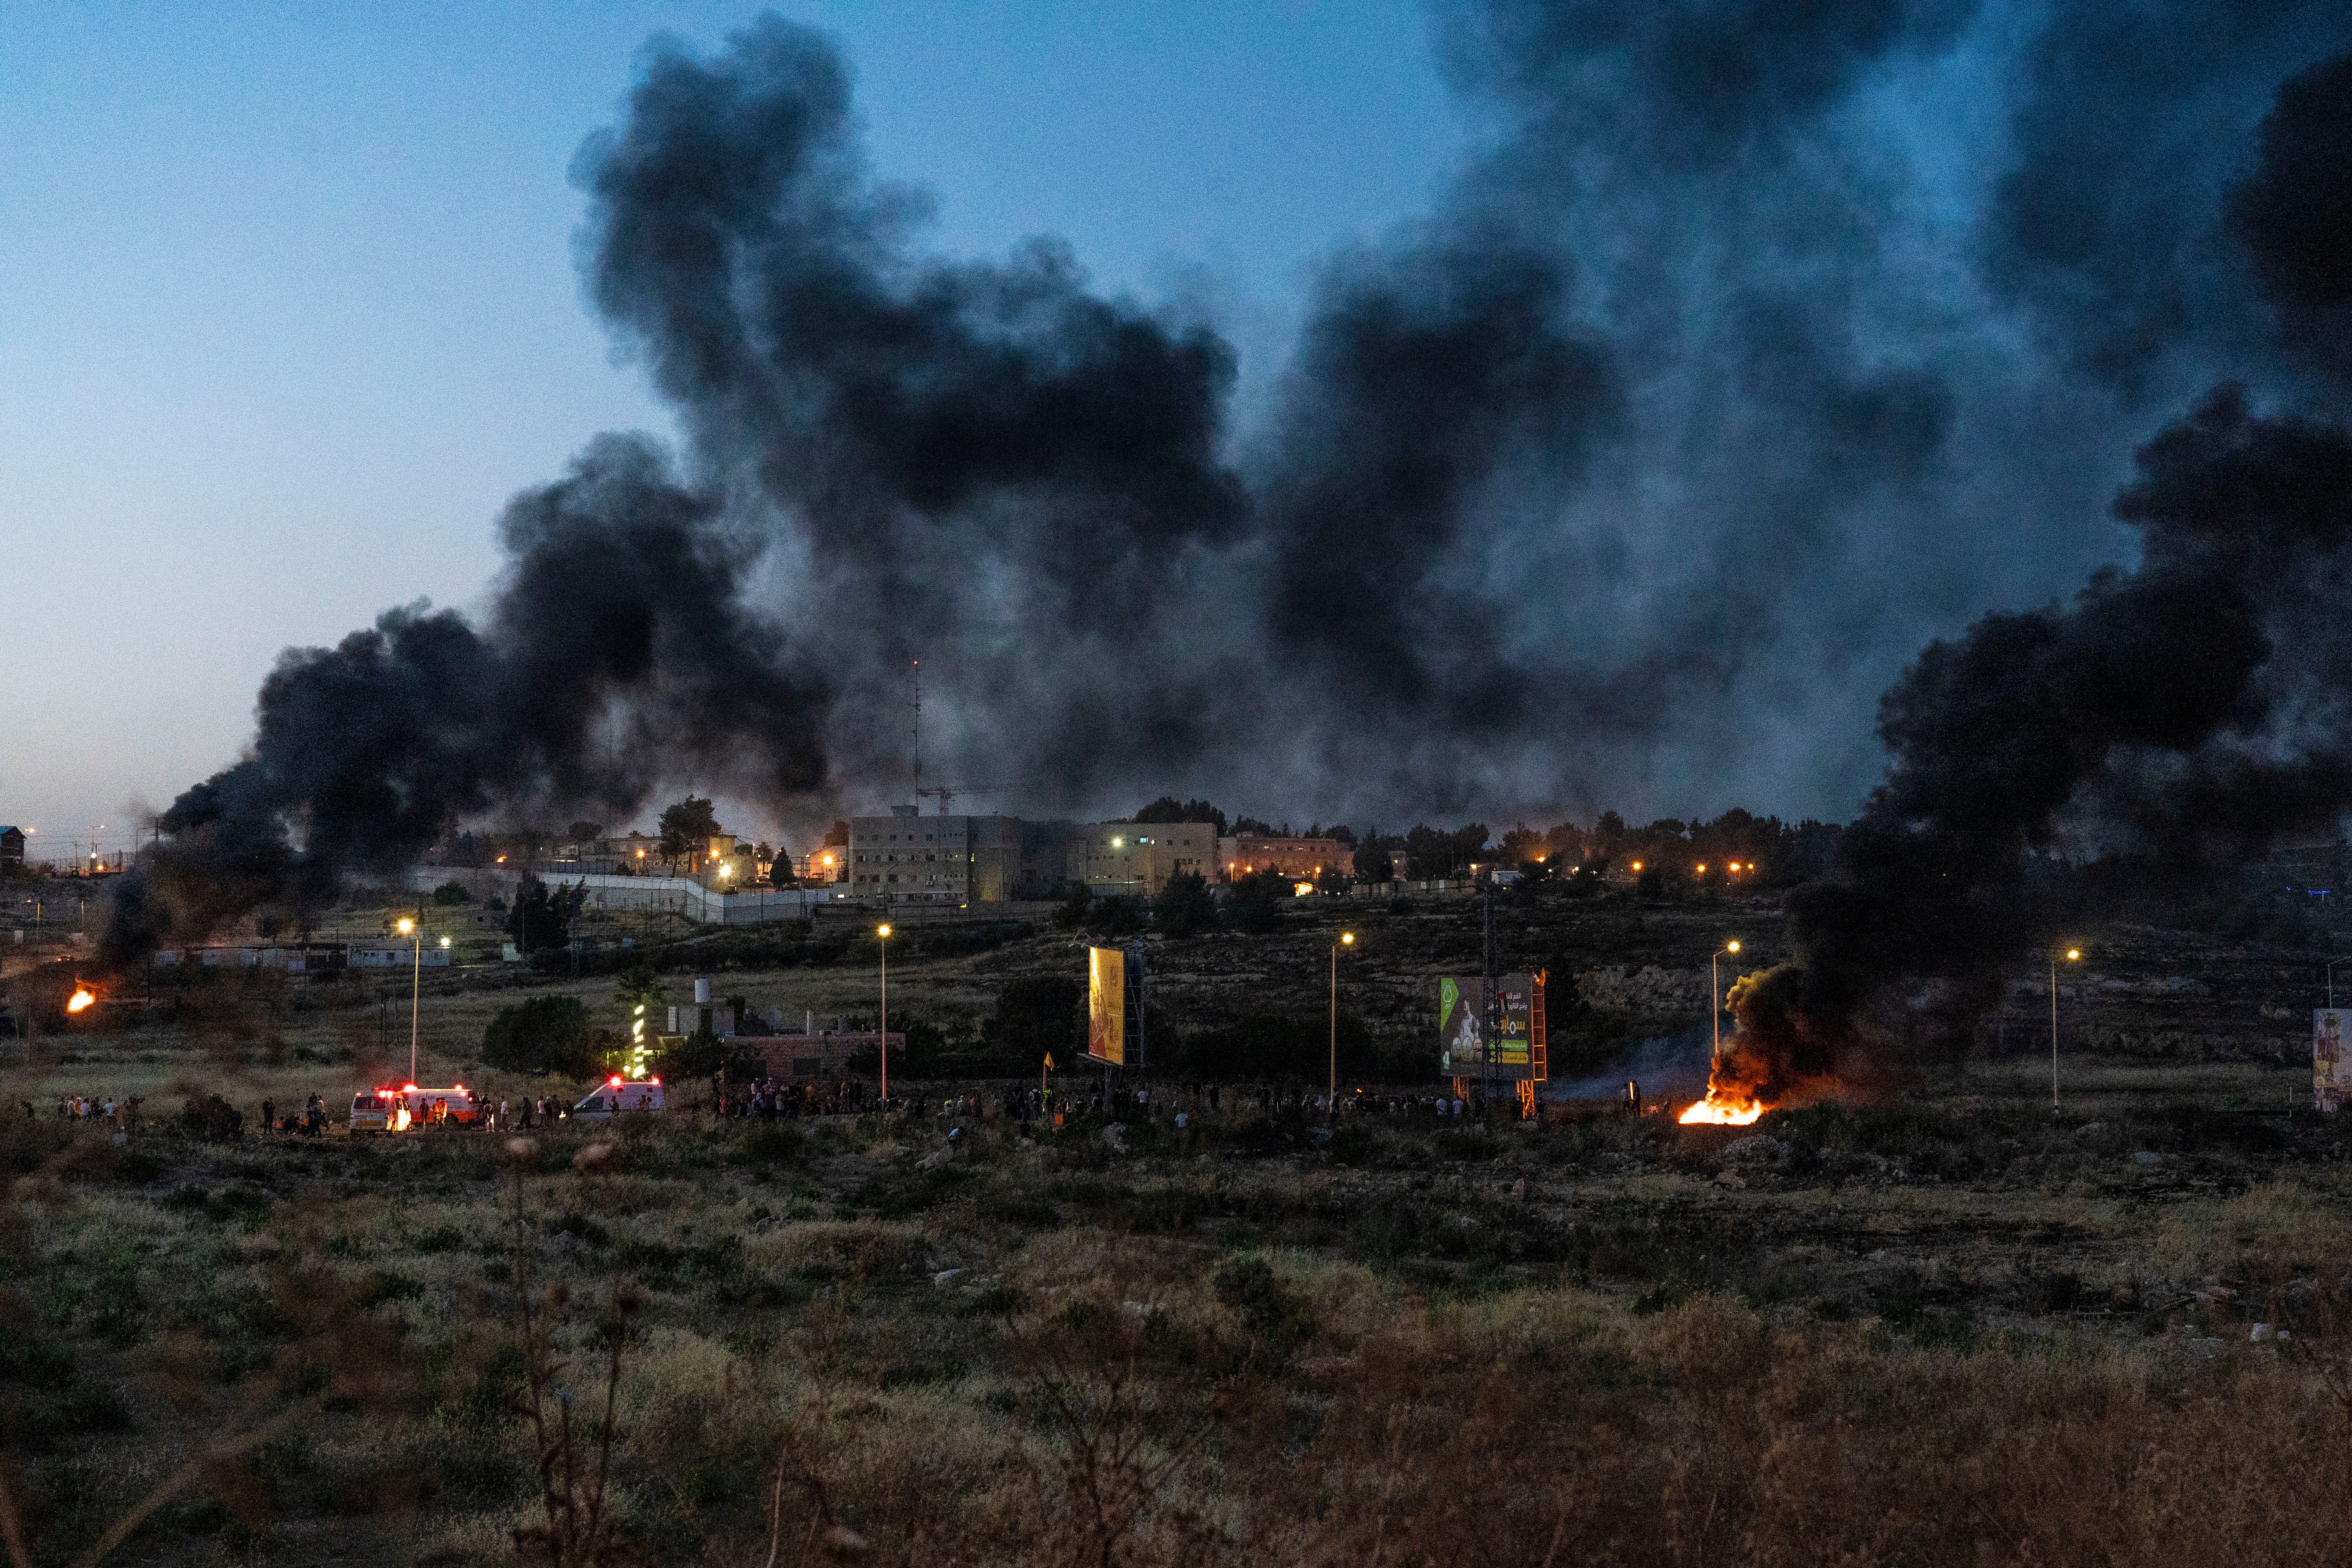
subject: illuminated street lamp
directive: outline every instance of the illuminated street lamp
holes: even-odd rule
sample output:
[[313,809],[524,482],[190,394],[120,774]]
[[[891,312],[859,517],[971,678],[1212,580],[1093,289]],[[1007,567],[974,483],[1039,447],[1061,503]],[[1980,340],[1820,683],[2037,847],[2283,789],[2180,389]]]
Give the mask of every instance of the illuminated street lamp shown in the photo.
[[[2050,953],[2050,983],[2053,1105],[2053,1113],[2059,1109],[2058,1067],[2058,992],[2055,969],[2062,950],[2053,946]],[[2069,946],[2063,949],[2063,957],[2069,962],[2079,962],[2081,955],[2080,948]]]
[[1720,957],[1726,954],[1737,954],[1740,950],[1740,942],[1735,938],[1710,956],[1710,977],[1711,1023],[1713,1030],[1713,1056],[1720,1057],[1719,1026],[1722,999],[1717,965]]
[[1328,1108],[1331,1115],[1336,1116],[1336,961],[1339,946],[1353,944],[1355,938],[1352,932],[1342,932],[1331,948],[1330,988],[1329,1097]]
[[412,1046],[409,1081],[414,1081],[416,1076],[418,1018],[419,1001],[421,994],[421,932],[415,919],[403,916],[397,922],[397,930],[401,934],[411,935],[413,940],[412,999]]
[[878,1041],[880,1062],[880,1097],[887,1110],[887,940],[892,933],[891,925],[885,923],[877,927],[881,953],[880,974],[880,1026]]

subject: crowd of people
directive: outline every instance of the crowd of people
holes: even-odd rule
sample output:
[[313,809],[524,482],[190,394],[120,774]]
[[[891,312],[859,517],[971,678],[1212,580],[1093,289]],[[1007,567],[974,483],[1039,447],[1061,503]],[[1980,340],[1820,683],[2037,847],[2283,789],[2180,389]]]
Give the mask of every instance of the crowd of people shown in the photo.
[[1318,1118],[1378,1115],[1442,1119],[1517,1120],[1523,1112],[1517,1098],[1357,1091],[1337,1097],[1304,1089],[1207,1084],[1179,1087],[1091,1087],[1082,1091],[1042,1086],[975,1089],[933,1099],[870,1100],[854,1079],[834,1087],[763,1081],[727,1087],[713,1101],[719,1120],[870,1112],[934,1114],[950,1121],[1000,1116],[1024,1125],[1081,1114],[1119,1121],[1148,1121],[1169,1115],[1181,1122],[1204,1111]]
[[712,1105],[719,1120],[772,1120],[862,1113],[905,1107],[902,1098],[885,1102],[877,1097],[869,1098],[862,1082],[847,1079],[830,1085],[762,1079],[750,1083],[726,1085],[718,1091]]
[[[1523,1112],[1517,1100],[1359,1090],[1338,1096],[1306,1089],[1207,1084],[1171,1088],[1094,1086],[1082,1092],[1041,1086],[970,1089],[951,1096],[880,1098],[854,1078],[828,1084],[766,1079],[716,1087],[709,1106],[718,1120],[779,1120],[865,1114],[937,1116],[950,1121],[1001,1116],[1027,1129],[1032,1123],[1057,1124],[1075,1114],[1119,1121],[1149,1121],[1170,1115],[1180,1127],[1204,1110],[1326,1120],[1361,1116],[1516,1119]],[[525,1131],[569,1119],[562,1099],[543,1096],[477,1102],[470,1117],[449,1116],[445,1101],[423,1120],[485,1130]],[[141,1097],[65,1095],[58,1099],[55,1114],[61,1120],[106,1121],[127,1129],[139,1121]],[[262,1136],[323,1136],[328,1116],[325,1099],[313,1092],[298,1113],[281,1114],[274,1099],[259,1102]],[[22,1101],[27,1119],[37,1114],[33,1100]]]
[[[127,1127],[137,1122],[142,1098],[135,1096],[119,1098],[108,1093],[103,1096],[74,1095],[60,1096],[57,1103],[56,1114],[60,1120],[79,1121],[101,1121]],[[23,1104],[27,1119],[35,1119],[37,1115],[33,1102],[27,1099]]]
[[326,1107],[323,1097],[313,1091],[308,1098],[300,1113],[280,1116],[274,1100],[263,1099],[260,1108],[260,1131],[263,1136],[323,1136],[326,1129]]

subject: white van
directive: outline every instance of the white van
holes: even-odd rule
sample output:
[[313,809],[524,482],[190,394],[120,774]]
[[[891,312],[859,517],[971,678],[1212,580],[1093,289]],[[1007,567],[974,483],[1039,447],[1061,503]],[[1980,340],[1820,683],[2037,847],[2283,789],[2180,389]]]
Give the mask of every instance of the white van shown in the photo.
[[571,1113],[573,1119],[593,1121],[609,1121],[615,1114],[634,1112],[658,1112],[665,1109],[664,1089],[658,1079],[632,1082],[615,1076],[578,1102]]
[[435,1127],[475,1124],[482,1110],[461,1084],[441,1089],[405,1084],[354,1092],[349,1127],[353,1133],[416,1131]]

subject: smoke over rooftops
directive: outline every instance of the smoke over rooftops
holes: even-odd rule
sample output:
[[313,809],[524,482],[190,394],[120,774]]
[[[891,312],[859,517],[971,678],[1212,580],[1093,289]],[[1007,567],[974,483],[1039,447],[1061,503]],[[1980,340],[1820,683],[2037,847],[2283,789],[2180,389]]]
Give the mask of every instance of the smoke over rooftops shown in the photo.
[[[1879,689],[1895,766],[1867,811],[1853,877],[1819,897],[1816,986],[1844,986],[1836,906],[1963,852],[2010,852],[2078,817],[2123,843],[2175,844],[2191,816],[2220,847],[2327,811],[2342,671],[2324,632],[2337,564],[2338,361],[2311,340],[2343,311],[2341,130],[2352,20],[2338,5],[2056,7],[2039,31],[1953,3],[1611,5],[1495,0],[1444,7],[1449,67],[1498,116],[1496,134],[1426,217],[1331,261],[1262,431],[1229,427],[1237,358],[1209,322],[1092,290],[1069,244],[1038,238],[997,262],[928,255],[926,198],[866,169],[840,51],[821,34],[764,17],[709,54],[657,43],[617,125],[583,148],[583,263],[594,302],[681,416],[678,469],[639,437],[600,437],[565,481],[517,499],[503,527],[513,564],[483,626],[415,606],[331,649],[290,652],[264,688],[254,753],[173,807],[173,845],[125,903],[121,950],[261,900],[316,901],[341,868],[395,864],[465,816],[577,807],[625,816],[683,770],[785,814],[904,784],[904,669],[923,658],[928,760],[942,775],[990,782],[1003,808],[1050,812],[1177,787],[1316,801],[1326,811],[1586,810],[1625,796],[1675,809],[1764,795],[1840,816],[1877,768],[1865,716]],[[2102,511],[2147,427],[2192,403],[2110,521]],[[1982,615],[2053,599],[2119,559],[2070,609]]]

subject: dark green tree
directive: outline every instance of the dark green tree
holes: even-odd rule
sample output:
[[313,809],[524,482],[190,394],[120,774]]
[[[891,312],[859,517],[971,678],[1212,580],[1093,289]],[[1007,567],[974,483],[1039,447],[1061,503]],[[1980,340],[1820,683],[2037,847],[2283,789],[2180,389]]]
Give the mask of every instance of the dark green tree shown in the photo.
[[1352,857],[1352,866],[1358,879],[1362,881],[1375,883],[1392,880],[1394,873],[1394,861],[1390,850],[1381,845],[1377,837],[1368,835],[1365,843],[1356,849]]
[[1272,931],[1279,924],[1282,903],[1293,896],[1292,883],[1280,873],[1270,869],[1253,873],[1234,880],[1225,912],[1231,924],[1239,931],[1257,934]]
[[662,810],[657,825],[660,852],[671,863],[692,853],[700,853],[710,838],[724,832],[716,817],[711,800],[689,795]]
[[656,1075],[679,1082],[710,1079],[726,1069],[730,1054],[728,1043],[721,1040],[709,1026],[701,1026],[657,1058]]
[[499,1008],[484,1032],[481,1054],[485,1064],[503,1070],[532,1073],[551,1072],[572,1078],[589,1077],[600,1069],[589,1008],[577,999],[566,996],[541,996]]
[[1091,889],[1082,882],[1072,882],[1054,915],[1055,925],[1065,930],[1076,930],[1087,921],[1093,902]]
[[1191,823],[1213,824],[1221,837],[1226,833],[1227,820],[1224,813],[1204,799],[1180,801],[1171,795],[1163,795],[1137,811],[1129,820],[1139,823]]
[[1204,877],[1197,873],[1181,872],[1171,875],[1153,903],[1153,920],[1164,935],[1173,938],[1188,937],[1213,924],[1215,918],[1214,901],[1207,891]]
[[575,888],[550,888],[534,877],[526,877],[509,918],[507,928],[523,954],[565,946],[570,940],[570,924],[584,905],[586,895],[584,880]]

